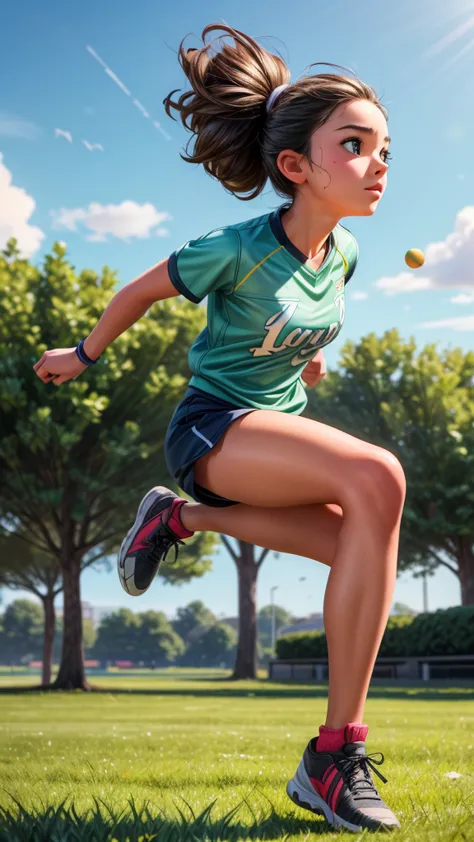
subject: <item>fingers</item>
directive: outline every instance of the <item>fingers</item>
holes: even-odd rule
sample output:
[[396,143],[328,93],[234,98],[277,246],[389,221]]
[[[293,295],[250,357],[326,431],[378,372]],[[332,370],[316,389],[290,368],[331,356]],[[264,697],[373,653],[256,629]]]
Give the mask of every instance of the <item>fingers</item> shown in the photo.
[[48,350],[43,353],[41,357],[32,367],[36,374],[44,384],[53,383],[56,387],[68,381],[77,379],[87,366],[79,361],[75,352],[75,348],[60,349]]
[[39,367],[33,366],[38,376],[44,383],[51,382],[51,379],[57,376],[53,373],[49,372],[46,367],[46,361],[44,358],[42,365],[36,364]]
[[33,368],[36,372],[41,366],[45,360],[46,358],[44,353],[43,355],[38,362],[37,361],[33,367]]
[[41,360],[33,367],[37,375],[43,383],[52,383],[57,386],[60,385],[70,379],[70,374],[62,375],[48,371],[47,365],[48,365],[46,358],[42,358],[43,360],[41,365]]

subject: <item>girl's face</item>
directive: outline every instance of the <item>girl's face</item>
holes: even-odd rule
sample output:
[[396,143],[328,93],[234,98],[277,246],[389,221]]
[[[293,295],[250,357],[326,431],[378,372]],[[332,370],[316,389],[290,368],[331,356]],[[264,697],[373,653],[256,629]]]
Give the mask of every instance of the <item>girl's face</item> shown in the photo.
[[[296,193],[316,207],[322,202],[321,208],[332,217],[341,218],[347,216],[366,216],[374,213],[386,187],[389,151],[389,143],[387,123],[380,109],[372,102],[365,100],[353,100],[340,104],[325,124],[312,133],[309,157],[287,150],[279,154],[279,163],[285,175],[295,183]],[[381,192],[367,190],[377,184]]]
[[[364,100],[355,100],[341,104],[326,123],[314,132],[311,139],[311,164],[307,161],[306,186],[316,199],[323,199],[340,216],[363,216],[373,214],[387,185],[387,177],[390,139],[386,120],[379,108],[372,102]],[[380,193],[366,189],[379,184]]]

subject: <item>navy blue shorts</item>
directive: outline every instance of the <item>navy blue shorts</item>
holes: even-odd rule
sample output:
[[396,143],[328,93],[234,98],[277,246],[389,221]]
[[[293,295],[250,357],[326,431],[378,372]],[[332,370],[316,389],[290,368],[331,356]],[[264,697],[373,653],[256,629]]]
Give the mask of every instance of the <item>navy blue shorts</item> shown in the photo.
[[216,445],[223,434],[233,421],[242,415],[256,410],[239,407],[192,386],[188,386],[183,398],[177,407],[172,417],[165,437],[164,450],[167,467],[179,487],[195,500],[210,506],[219,507],[234,505],[238,502],[220,496],[196,483],[194,476],[194,463]]

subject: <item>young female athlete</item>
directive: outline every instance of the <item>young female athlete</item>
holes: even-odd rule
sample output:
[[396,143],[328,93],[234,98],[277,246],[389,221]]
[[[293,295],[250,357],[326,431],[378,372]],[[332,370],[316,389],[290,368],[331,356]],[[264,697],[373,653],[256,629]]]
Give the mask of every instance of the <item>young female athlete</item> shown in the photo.
[[[159,485],[148,492],[140,504],[135,522],[122,544],[117,567],[126,592],[140,596],[150,585],[166,553],[199,530],[216,531],[256,545],[317,560],[331,568],[323,604],[329,657],[329,690],[326,722],[309,742],[287,792],[298,805],[324,815],[331,824],[353,830],[400,827],[398,820],[380,797],[371,778],[370,768],[386,783],[374,765],[384,762],[364,750],[368,729],[362,720],[371,674],[388,617],[396,576],[399,530],[406,484],[401,466],[392,453],[300,415],[307,402],[305,389],[326,373],[321,349],[338,335],[344,318],[344,287],[354,272],[359,249],[353,235],[338,221],[345,216],[372,216],[386,187],[388,164],[387,113],[372,88],[355,77],[332,74],[308,75],[291,84],[287,65],[246,35],[227,26],[210,25],[203,32],[203,48],[186,50],[180,45],[180,61],[192,89],[173,101],[174,90],[165,100],[167,114],[174,108],[195,138],[193,153],[184,159],[200,164],[238,198],[251,199],[262,191],[267,181],[288,201],[272,213],[214,230],[190,242],[117,292],[91,334],[75,348],[47,351],[34,367],[41,380],[58,385],[84,372],[114,339],[141,317],[153,302],[181,294],[197,304],[208,295],[208,324],[189,350],[190,384],[171,421],[164,444],[169,471],[194,504]],[[222,30],[231,42],[205,43],[208,32]]]

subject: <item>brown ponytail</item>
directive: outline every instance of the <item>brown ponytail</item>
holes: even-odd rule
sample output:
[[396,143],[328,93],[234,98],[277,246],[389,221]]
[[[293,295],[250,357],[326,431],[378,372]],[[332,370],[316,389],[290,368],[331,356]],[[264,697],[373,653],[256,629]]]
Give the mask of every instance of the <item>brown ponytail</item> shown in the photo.
[[[171,109],[178,111],[183,124],[193,135],[186,147],[186,155],[180,156],[189,163],[202,163],[206,171],[221,182],[226,190],[244,200],[253,199],[262,191],[268,178],[279,195],[293,197],[294,184],[282,175],[276,164],[277,155],[285,148],[308,154],[311,134],[326,121],[338,105],[350,99],[367,99],[373,102],[387,115],[374,90],[358,79],[331,74],[307,76],[292,84],[282,92],[267,115],[266,104],[269,96],[276,87],[290,81],[290,72],[283,60],[262,48],[253,38],[227,25],[211,24],[202,33],[203,48],[184,49],[182,40],[179,50],[179,60],[192,89],[182,94],[176,102],[172,100],[175,89],[164,100],[166,113],[172,118]],[[224,44],[221,50],[210,56],[212,43],[205,44],[206,35],[217,30],[222,31],[234,41],[233,45]],[[194,148],[190,155],[187,147],[194,138]]]

